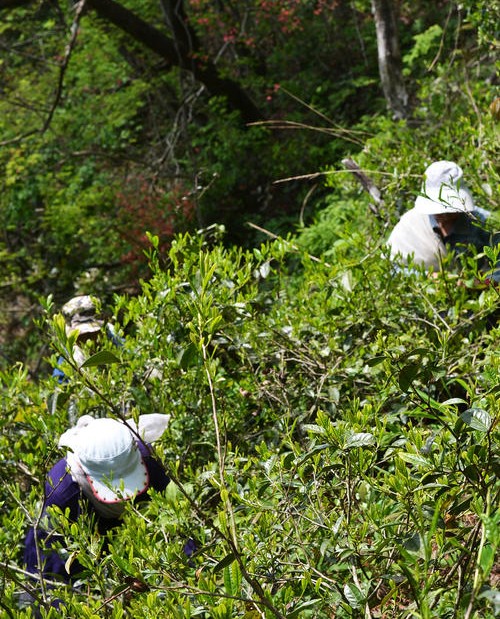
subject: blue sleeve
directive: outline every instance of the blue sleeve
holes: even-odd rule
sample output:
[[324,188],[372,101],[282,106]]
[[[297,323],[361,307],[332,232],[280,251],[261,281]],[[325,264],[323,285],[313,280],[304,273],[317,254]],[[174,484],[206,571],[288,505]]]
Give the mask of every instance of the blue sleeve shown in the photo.
[[125,344],[125,339],[117,334],[116,333],[112,324],[108,323],[106,325],[106,334],[108,338],[113,344],[113,345],[117,347],[121,347]]
[[170,480],[166,473],[164,468],[157,460],[152,457],[145,458],[145,463],[148,470],[150,486],[157,491],[161,491],[165,489],[169,484]]
[[143,443],[138,441],[138,446],[144,461],[144,463],[148,471],[150,487],[157,491],[162,491],[167,487],[170,481],[162,464],[151,455],[151,451],[149,446]]
[[60,367],[64,360],[62,357],[59,357],[57,361],[57,365],[53,368],[52,375],[53,378],[57,379],[58,383],[61,384],[67,382],[67,378],[65,374],[60,368]]
[[[31,526],[27,533],[24,548],[24,561],[27,571],[33,574],[40,574],[47,578],[62,580],[69,583],[71,575],[79,570],[80,566],[76,564],[72,567],[72,574],[68,574],[65,568],[65,561],[56,550],[51,551],[50,546],[57,537],[57,533],[41,526]],[[50,471],[45,486],[45,493],[41,519],[46,521],[48,507],[57,506],[63,511],[69,508],[69,516],[72,521],[77,519],[80,509],[79,505],[80,489],[67,470],[67,464],[65,459],[61,459]]]

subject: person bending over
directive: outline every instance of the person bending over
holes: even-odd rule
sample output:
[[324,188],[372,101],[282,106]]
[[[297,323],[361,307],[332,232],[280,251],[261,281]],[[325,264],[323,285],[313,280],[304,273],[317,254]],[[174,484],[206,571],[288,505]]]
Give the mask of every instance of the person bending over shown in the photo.
[[[392,261],[405,264],[411,256],[415,264],[419,264],[436,272],[440,270],[443,258],[450,252],[457,255],[471,248],[480,254],[484,247],[496,245],[500,240],[500,235],[490,233],[486,228],[485,223],[492,213],[476,206],[469,190],[463,183],[463,170],[456,163],[449,161],[436,161],[426,169],[423,193],[416,198],[414,207],[403,215],[392,231],[387,241]],[[496,282],[500,282],[500,269],[497,264],[492,277]],[[488,264],[481,264],[483,270],[490,268]]]
[[66,456],[60,459],[50,470],[46,479],[42,513],[38,525],[29,527],[24,544],[24,561],[27,571],[38,578],[66,583],[74,582],[82,568],[75,560],[67,571],[64,553],[52,548],[53,540],[64,539],[51,526],[51,508],[58,507],[63,513],[68,510],[70,521],[75,521],[84,513],[94,514],[98,531],[102,534],[119,525],[127,502],[139,502],[147,499],[149,490],[163,491],[170,481],[162,464],[153,457],[148,442],[159,438],[168,424],[169,415],[153,414],[140,416],[138,425],[131,419],[124,422],[109,418],[93,418],[88,415],[82,416],[74,427],[65,432],[59,439],[59,446],[67,449]]

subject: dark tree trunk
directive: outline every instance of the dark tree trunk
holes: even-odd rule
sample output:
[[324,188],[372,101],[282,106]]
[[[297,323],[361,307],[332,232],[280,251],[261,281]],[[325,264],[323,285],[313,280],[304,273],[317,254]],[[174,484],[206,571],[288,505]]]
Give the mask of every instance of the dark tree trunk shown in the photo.
[[263,116],[245,91],[234,81],[220,76],[215,65],[209,61],[203,62],[194,53],[199,46],[194,33],[189,26],[184,10],[183,3],[178,0],[162,3],[168,25],[171,27],[174,38],[171,39],[114,0],[87,0],[89,6],[93,8],[99,15],[105,18],[156,53],[164,58],[170,66],[178,66],[191,72],[195,78],[203,84],[211,95],[224,96],[227,100],[229,105],[240,112],[244,122],[249,123],[262,120]]
[[372,0],[372,8],[374,16],[377,36],[378,61],[382,87],[388,108],[396,119],[406,118],[408,114],[408,97],[403,78],[401,57],[397,27],[394,0]]

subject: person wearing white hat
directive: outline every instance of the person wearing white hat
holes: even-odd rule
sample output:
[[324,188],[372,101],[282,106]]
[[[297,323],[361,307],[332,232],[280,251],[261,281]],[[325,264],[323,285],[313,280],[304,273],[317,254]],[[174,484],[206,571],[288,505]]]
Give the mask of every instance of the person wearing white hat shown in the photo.
[[[76,333],[77,341],[72,350],[74,361],[80,366],[86,361],[86,355],[80,344],[90,340],[97,340],[100,333],[105,333],[106,337],[117,347],[121,347],[125,341],[115,333],[112,323],[106,323],[100,312],[100,302],[96,297],[89,295],[78,295],[66,302],[61,309],[65,322],[65,330],[68,337]],[[69,381],[64,369],[64,358],[59,355],[56,365],[52,368],[52,376],[60,386]],[[78,404],[74,398],[70,398],[67,409],[70,423],[75,422],[78,415]],[[53,414],[57,411],[59,388],[58,386],[48,399],[47,404],[48,410]]]
[[[71,299],[61,307],[61,312],[65,320],[66,325],[65,329],[68,336],[77,331],[77,336],[80,343],[86,340],[95,338],[104,325],[104,321],[98,316],[97,299],[88,295],[79,295]],[[61,367],[64,360],[61,356],[57,361],[57,365],[53,368],[52,375],[61,384],[66,382],[67,378]],[[76,360],[80,362],[84,362],[83,353],[79,347],[75,346],[73,351]]]
[[69,335],[78,329],[79,337],[89,334],[96,333],[102,328],[104,322],[98,314],[98,299],[89,295],[81,295],[72,298],[68,302],[64,304],[61,310],[66,322],[66,334]]
[[[101,331],[105,332],[107,337],[117,346],[121,346],[123,342],[115,333],[111,324],[104,321],[99,311],[99,299],[90,295],[77,295],[62,306],[61,312],[65,320],[66,325],[65,329],[68,336],[73,335],[76,331],[78,344],[80,344],[91,339],[96,339]],[[53,369],[52,375],[61,384],[65,382],[67,378],[61,367],[64,359],[60,358],[57,364]],[[83,352],[77,344],[73,351],[76,362],[81,364],[85,359]]]
[[[124,422],[109,418],[94,418],[88,415],[82,416],[74,427],[65,432],[59,439],[59,446],[67,449],[66,456],[58,461],[49,471],[45,485],[45,493],[41,523],[48,522],[44,526],[32,527],[28,530],[24,547],[24,563],[28,572],[52,580],[71,582],[82,569],[77,560],[72,563],[68,574],[64,556],[57,551],[50,549],[51,541],[57,537],[57,531],[50,530],[50,508],[57,507],[64,513],[68,509],[70,520],[76,521],[83,512],[94,513],[98,531],[103,534],[119,524],[127,502],[135,502],[147,499],[150,487],[160,492],[168,486],[169,479],[162,464],[152,456],[149,443],[159,438],[167,426],[170,416],[161,414],[140,415],[137,425],[132,418]],[[50,548],[43,549],[44,544]]]
[[[414,207],[403,215],[392,231],[387,242],[392,260],[407,261],[411,257],[415,263],[436,271],[440,270],[443,258],[449,251],[460,253],[472,245],[477,252],[482,252],[485,246],[496,244],[499,239],[487,231],[484,224],[490,215],[489,211],[476,206],[469,190],[463,182],[463,169],[454,162],[444,160],[434,162],[426,169],[423,193],[416,198]],[[500,282],[500,269],[496,269],[492,278]]]

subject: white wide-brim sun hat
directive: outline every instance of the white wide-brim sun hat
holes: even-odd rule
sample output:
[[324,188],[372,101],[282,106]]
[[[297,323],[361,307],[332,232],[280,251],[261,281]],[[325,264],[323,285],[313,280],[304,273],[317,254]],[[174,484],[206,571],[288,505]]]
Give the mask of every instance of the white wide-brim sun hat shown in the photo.
[[122,422],[108,418],[102,418],[94,419],[87,416],[71,431],[64,432],[59,441],[59,445],[67,447],[71,450],[71,458],[73,462],[77,460],[90,486],[92,493],[97,500],[104,503],[115,503],[130,499],[146,491],[149,485],[149,477],[147,469],[134,436],[127,426]]
[[425,170],[425,181],[422,195],[417,196],[415,203],[415,208],[420,214],[435,215],[447,213],[468,213],[475,209],[474,200],[468,188],[462,183],[463,171],[456,163],[448,161],[436,161]]

